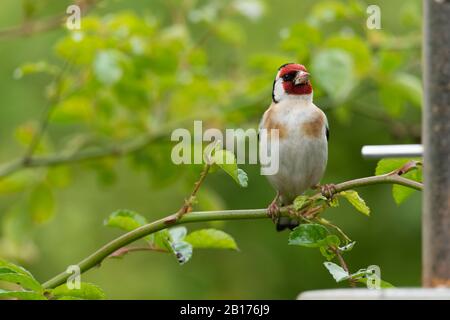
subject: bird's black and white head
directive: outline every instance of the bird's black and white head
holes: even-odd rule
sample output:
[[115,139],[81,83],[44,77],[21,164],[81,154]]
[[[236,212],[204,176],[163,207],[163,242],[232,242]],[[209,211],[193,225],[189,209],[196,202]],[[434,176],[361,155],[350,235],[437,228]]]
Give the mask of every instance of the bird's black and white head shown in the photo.
[[286,99],[302,99],[307,101],[312,99],[313,90],[309,79],[310,75],[303,65],[294,63],[289,63],[281,66],[278,70],[273,86],[272,99],[276,103]]

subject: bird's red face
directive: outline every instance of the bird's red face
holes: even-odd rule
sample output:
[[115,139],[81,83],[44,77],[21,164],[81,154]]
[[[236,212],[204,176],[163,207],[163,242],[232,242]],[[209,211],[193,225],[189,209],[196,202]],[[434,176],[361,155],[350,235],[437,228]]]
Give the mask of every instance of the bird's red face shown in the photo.
[[282,79],[282,83],[284,91],[288,94],[293,95],[304,95],[312,93],[312,88],[311,84],[309,80],[309,74],[304,66],[300,64],[291,63],[282,66],[279,70],[278,77]]

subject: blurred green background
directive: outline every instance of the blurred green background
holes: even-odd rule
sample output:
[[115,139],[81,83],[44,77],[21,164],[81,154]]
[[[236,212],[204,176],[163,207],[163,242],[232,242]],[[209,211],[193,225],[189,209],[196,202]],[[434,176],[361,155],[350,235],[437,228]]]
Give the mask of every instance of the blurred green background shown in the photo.
[[[366,144],[415,143],[420,141],[421,88],[421,1],[271,1],[253,0],[231,1],[162,1],[79,1],[89,6],[89,14],[82,14],[81,31],[71,31],[59,26],[44,32],[1,32],[7,28],[62,15],[71,1],[24,1],[2,0],[0,14],[0,164],[22,157],[36,131],[45,106],[50,102],[54,109],[48,128],[36,151],[36,155],[68,153],[121,144],[165,126],[192,128],[192,119],[205,119],[205,126],[223,128],[256,128],[260,117],[271,101],[271,85],[277,69],[282,63],[295,61],[306,65],[311,72],[316,104],[325,110],[330,124],[329,164],[323,182],[338,182],[374,174],[376,162],[362,159],[359,149]],[[197,166],[174,166],[170,160],[171,142],[163,138],[130,155],[46,168],[26,169],[0,179],[0,256],[24,265],[43,282],[86,256],[122,232],[102,226],[103,220],[118,208],[134,209],[151,221],[176,211],[182,204],[199,172]],[[300,291],[341,286],[336,284],[322,264],[323,258],[318,251],[287,245],[288,233],[276,233],[271,220],[188,225],[189,231],[211,225],[233,235],[241,251],[195,250],[191,261],[181,267],[170,255],[149,252],[132,253],[121,260],[108,260],[82,276],[82,280],[98,284],[111,299],[221,299],[293,299]],[[379,185],[358,190],[373,211],[369,219],[346,204],[327,212],[325,216],[344,229],[358,244],[345,258],[353,271],[374,264],[380,266],[383,279],[397,286],[419,286],[421,277],[420,196],[417,192],[399,206],[393,201],[390,185]],[[244,165],[249,177],[249,186],[242,189],[223,173],[210,174],[200,192],[196,210],[264,208],[272,201],[274,191],[255,165]],[[369,30],[366,26],[368,4],[377,4],[381,10],[381,30]],[[66,61],[71,63],[59,81],[51,83]]]

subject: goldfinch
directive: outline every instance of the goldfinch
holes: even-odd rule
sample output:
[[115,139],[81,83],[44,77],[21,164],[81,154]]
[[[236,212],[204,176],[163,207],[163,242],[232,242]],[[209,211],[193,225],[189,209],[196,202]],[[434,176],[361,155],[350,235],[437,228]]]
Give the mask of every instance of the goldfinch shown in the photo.
[[[273,82],[272,101],[270,106],[265,112],[260,123],[259,129],[265,129],[268,136],[271,130],[278,130],[279,146],[279,165],[278,170],[275,174],[267,176],[268,180],[277,191],[277,195],[268,208],[268,213],[276,224],[276,229],[280,231],[286,228],[293,228],[298,225],[298,220],[284,217],[280,218],[278,205],[290,205],[297,196],[302,194],[308,189],[317,187],[326,169],[328,154],[328,142],[329,132],[327,118],[323,111],[313,103],[313,90],[310,79],[310,75],[303,65],[294,63],[283,64],[279,69]],[[260,138],[260,149],[262,147]]]

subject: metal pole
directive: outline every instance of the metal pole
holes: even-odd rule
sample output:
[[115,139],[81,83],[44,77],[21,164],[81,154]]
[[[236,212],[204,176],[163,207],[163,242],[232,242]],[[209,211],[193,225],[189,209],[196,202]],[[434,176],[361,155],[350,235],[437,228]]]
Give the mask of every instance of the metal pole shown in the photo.
[[423,236],[422,252],[423,270],[423,285],[427,287],[450,286],[450,0],[424,0],[424,39],[423,44],[424,52],[424,103],[423,126],[424,160],[424,181],[425,185],[423,207]]
[[361,152],[363,157],[369,159],[394,158],[402,158],[423,157],[423,146],[418,144],[412,145],[369,145],[363,146]]

